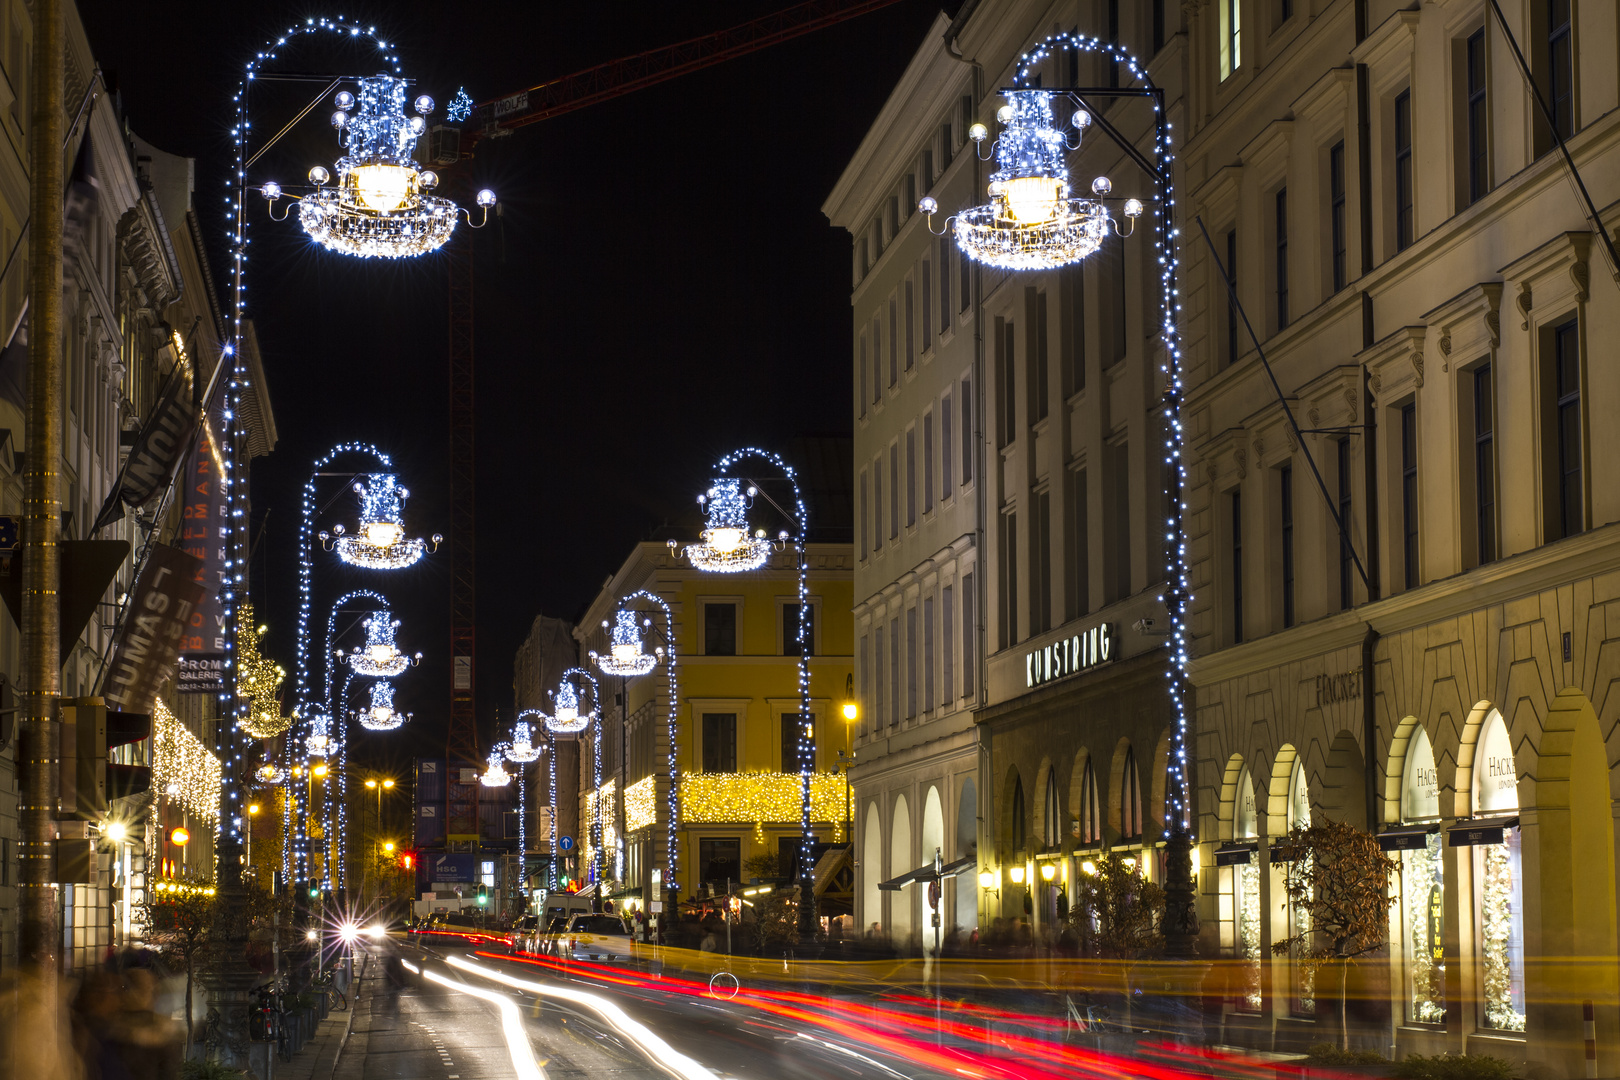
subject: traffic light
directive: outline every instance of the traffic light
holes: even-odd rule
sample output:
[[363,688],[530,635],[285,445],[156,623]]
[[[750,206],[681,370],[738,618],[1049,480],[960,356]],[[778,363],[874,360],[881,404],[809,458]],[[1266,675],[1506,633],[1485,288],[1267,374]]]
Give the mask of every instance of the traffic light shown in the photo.
[[479,883],[477,887],[476,902],[479,906],[483,906],[487,905],[488,899],[488,888],[484,883]]
[[95,821],[106,815],[111,800],[143,793],[151,788],[151,768],[108,761],[110,750],[142,741],[152,735],[152,721],[149,715],[108,711],[102,698],[63,699],[60,709],[62,720],[60,787],[60,817]]
[[415,861],[415,856],[413,852],[406,851],[400,854],[399,859],[399,863],[402,869],[409,871],[413,870]]

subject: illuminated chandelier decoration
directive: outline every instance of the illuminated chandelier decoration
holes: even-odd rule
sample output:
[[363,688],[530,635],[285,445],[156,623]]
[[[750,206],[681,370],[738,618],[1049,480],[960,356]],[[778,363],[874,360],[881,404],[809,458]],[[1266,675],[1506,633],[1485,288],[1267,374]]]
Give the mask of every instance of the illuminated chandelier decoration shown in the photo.
[[[1009,103],[998,110],[997,117],[1004,128],[993,149],[998,169],[989,176],[990,203],[959,212],[952,219],[958,246],[968,257],[1001,270],[1049,270],[1080,261],[1097,250],[1111,229],[1122,237],[1129,235],[1144,207],[1137,199],[1126,199],[1121,210],[1130,227],[1122,229],[1103,201],[1113,189],[1107,177],[1097,177],[1090,187],[1095,198],[1070,198],[1066,154],[1079,148],[1081,135],[1093,118],[1082,107],[1073,114],[1074,144],[1054,125],[1053,102],[1062,92],[1021,88],[1003,92]],[[931,220],[939,205],[932,197],[923,197],[918,206]],[[988,133],[983,124],[974,124],[968,136],[981,146]]]
[[239,677],[237,683],[237,696],[249,702],[246,716],[237,723],[253,739],[270,739],[276,737],[291,729],[291,718],[282,716],[278,690],[286,675],[285,671],[270,658],[263,656],[259,648],[259,640],[268,630],[267,625],[248,630],[254,625],[252,605],[245,602],[240,606],[239,622],[242,632],[238,648]]
[[573,684],[565,675],[554,696],[553,712],[545,721],[546,728],[551,734],[559,736],[572,736],[586,730],[597,717],[596,710],[581,712],[579,695]]
[[[336,184],[329,169],[317,164],[308,174],[316,190],[299,200],[299,220],[307,235],[330,250],[359,257],[402,258],[431,253],[445,244],[463,215],[471,228],[483,226],[497,197],[489,189],[480,190],[475,198],[484,215],[477,223],[450,200],[431,195],[440,180],[432,170],[420,169],[413,157],[417,141],[427,130],[426,117],[434,110],[433,98],[422,94],[413,102],[416,115],[406,117],[407,80],[389,74],[358,79],[359,94],[344,89],[335,96],[332,120],[346,153],[335,162]],[[259,188],[272,207],[286,193],[272,180]]]
[[510,743],[505,746],[504,755],[506,759],[519,764],[531,763],[540,757],[544,748],[533,744],[531,725],[521,718],[515,722]]
[[[412,659],[399,651],[395,643],[395,631],[401,623],[387,610],[380,610],[369,616],[365,621],[367,639],[365,648],[348,654],[346,659],[355,674],[380,678],[388,678],[401,674],[412,664]],[[340,650],[339,657],[345,658]],[[418,653],[415,660],[421,660]]]
[[[772,546],[762,529],[749,536],[747,512],[758,489],[750,485],[745,491],[737,478],[723,477],[716,479],[705,495],[700,495],[698,502],[706,508],[706,526],[700,533],[700,543],[686,546],[684,553],[696,567],[705,571],[732,573],[757,569],[765,563]],[[671,541],[671,550],[677,546]]]
[[507,744],[499,743],[492,749],[488,759],[488,768],[479,779],[483,786],[495,788],[508,786],[512,779],[512,775],[505,770],[502,761],[504,754],[508,748]]
[[[322,531],[320,538],[323,544],[336,552],[342,561],[350,565],[373,569],[402,569],[417,563],[428,549],[422,539],[405,539],[403,508],[409,493],[392,474],[372,474],[366,481],[355,483],[354,490],[361,498],[360,526],[357,535],[346,535],[343,525],[336,526],[331,534]],[[434,534],[432,541],[434,551],[442,541],[442,537]]]
[[[590,657],[604,673],[622,676],[636,676],[645,674],[654,668],[663,654],[663,647],[657,647],[652,655],[643,650],[642,623],[638,621],[638,613],[631,609],[621,607],[616,614],[610,637],[610,649],[608,655],[599,655],[592,650]],[[652,625],[649,618],[645,625]]]
[[361,727],[373,731],[388,731],[397,729],[410,720],[411,715],[400,712],[394,708],[393,701],[394,687],[389,681],[377,681],[370,686],[370,705],[358,710],[356,716]]
[[254,774],[256,780],[263,785],[275,785],[281,783],[286,777],[285,770],[271,762],[266,762],[257,769]]
[[330,733],[330,718],[324,714],[316,714],[310,721],[310,733],[305,740],[305,747],[308,754],[314,757],[326,757],[335,746]]

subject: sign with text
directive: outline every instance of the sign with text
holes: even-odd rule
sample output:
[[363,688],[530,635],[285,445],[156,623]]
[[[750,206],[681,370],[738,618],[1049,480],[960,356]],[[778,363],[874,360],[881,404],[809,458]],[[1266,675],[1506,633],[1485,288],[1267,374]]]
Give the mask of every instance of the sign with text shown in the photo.
[[224,666],[227,634],[223,607],[217,598],[225,576],[227,533],[224,491],[207,426],[198,432],[182,476],[182,530],[179,548],[198,560],[196,581],[204,591],[203,599],[193,611],[181,646],[176,678],[179,692],[220,694],[224,689]]
[[115,488],[109,493],[92,527],[92,534],[123,517],[123,506],[142,507],[165,488],[193,438],[198,423],[197,412],[193,402],[193,382],[190,364],[182,360],[176,363],[148,417],[139,432]]
[[1026,653],[1026,687],[1031,688],[1072,675],[1112,660],[1116,651],[1116,626],[1111,623],[1103,623],[1077,634]]
[[198,559],[176,548],[159,544],[153,545],[117,633],[102,693],[108,707],[122,712],[149,713],[160,688],[174,673],[179,646],[206,591],[196,580]]

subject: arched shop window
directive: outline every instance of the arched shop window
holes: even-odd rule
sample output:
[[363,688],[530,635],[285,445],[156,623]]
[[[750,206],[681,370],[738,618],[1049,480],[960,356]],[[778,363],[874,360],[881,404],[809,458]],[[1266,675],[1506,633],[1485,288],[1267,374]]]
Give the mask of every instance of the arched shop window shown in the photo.
[[[1310,827],[1311,821],[1309,791],[1303,757],[1297,755],[1291,767],[1286,804],[1286,822],[1288,830]],[[1316,1009],[1314,993],[1314,969],[1310,964],[1296,963],[1293,967],[1293,992],[1291,1006],[1293,1014],[1301,1016],[1314,1016]],[[1302,936],[1310,931],[1310,923],[1308,911],[1288,903],[1288,936]],[[1274,880],[1274,888],[1281,889],[1280,874],[1278,880]]]
[[1298,827],[1310,827],[1311,817],[1309,795],[1305,769],[1302,757],[1296,757],[1291,769],[1286,810],[1286,823],[1289,830]]
[[1140,840],[1143,834],[1140,783],[1133,749],[1127,748],[1123,766],[1121,789],[1121,839],[1127,842]]
[[[1400,851],[1402,917],[1406,991],[1406,1018],[1409,1023],[1444,1024],[1445,1008],[1443,937],[1443,875],[1442,838],[1437,830],[1424,836],[1420,845]],[[1401,795],[1401,823],[1410,826],[1436,822],[1440,819],[1438,777],[1430,740],[1422,726],[1417,726],[1409,739],[1405,755]]]
[[[1236,924],[1236,954],[1241,963],[1241,992],[1236,1006],[1243,1011],[1259,1011],[1262,1007],[1261,978],[1261,909],[1259,866],[1257,859],[1251,859],[1233,867],[1233,907]],[[1245,766],[1241,772],[1237,790],[1237,803],[1234,811],[1233,842],[1258,841],[1257,811],[1254,787],[1249,769]]]
[[1049,770],[1046,779],[1043,806],[1043,845],[1049,850],[1059,847],[1061,840],[1061,814],[1057,786],[1055,782],[1055,770]]
[[1472,789],[1473,820],[1453,830],[1453,843],[1473,847],[1475,891],[1476,932],[1481,976],[1482,1027],[1508,1031],[1525,1031],[1522,858],[1518,812],[1517,773],[1511,743],[1502,715],[1493,708],[1484,721],[1474,757]]
[[1100,799],[1093,762],[1088,756],[1082,772],[1079,832],[1079,840],[1082,845],[1091,845],[1100,842],[1102,835],[1102,816],[1100,808]]

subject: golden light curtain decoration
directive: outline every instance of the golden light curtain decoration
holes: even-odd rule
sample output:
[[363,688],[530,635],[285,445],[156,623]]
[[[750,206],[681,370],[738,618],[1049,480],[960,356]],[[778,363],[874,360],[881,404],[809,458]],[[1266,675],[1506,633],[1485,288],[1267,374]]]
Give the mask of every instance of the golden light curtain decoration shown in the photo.
[[[732,774],[688,774],[681,777],[680,800],[683,824],[768,822],[798,824],[801,808],[800,778],[798,774],[761,772]],[[845,782],[838,774],[818,773],[811,776],[811,817],[813,821],[840,822],[844,816]]]
[[650,775],[628,786],[625,790],[625,813],[627,833],[633,833],[656,823],[656,778]]
[[158,797],[179,802],[191,817],[208,822],[217,821],[222,783],[221,763],[185,726],[160,699],[154,705],[154,730],[152,760],[153,790]]
[[240,625],[242,629],[238,643],[239,670],[238,695],[249,703],[247,716],[238,723],[252,738],[269,739],[285,733],[291,727],[291,718],[281,716],[280,686],[287,673],[271,659],[261,654],[258,640],[269,628],[255,625],[253,605],[244,602],[240,608]]
[[[591,841],[598,800],[598,792],[587,790],[585,794],[585,811],[580,830],[581,834],[580,844],[583,859],[587,862],[593,861],[594,846]],[[600,787],[600,797],[603,807],[603,844],[606,851],[614,850],[612,837],[615,815],[616,780],[609,780]]]

